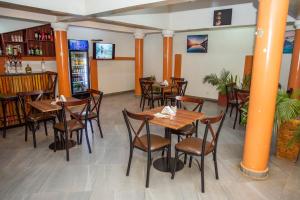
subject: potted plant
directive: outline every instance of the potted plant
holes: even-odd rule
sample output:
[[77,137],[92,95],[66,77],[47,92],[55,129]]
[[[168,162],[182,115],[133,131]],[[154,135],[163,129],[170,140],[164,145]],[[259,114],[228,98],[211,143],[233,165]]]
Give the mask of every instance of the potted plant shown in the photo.
[[[280,90],[277,95],[275,112],[273,132],[272,147],[273,151],[276,151],[276,156],[282,158],[286,158],[292,160],[296,160],[299,154],[300,146],[299,141],[300,143],[300,122],[299,118],[300,112],[300,100],[299,100],[293,96],[292,97],[286,92]],[[248,107],[248,103],[246,103],[242,109],[241,123],[245,125],[247,121]]]
[[216,88],[218,92],[218,105],[225,106],[226,106],[227,102],[226,93],[226,88],[225,86],[230,83],[237,82],[237,76],[233,76],[230,71],[223,69],[222,70],[219,76],[217,74],[213,73],[205,76],[203,80],[203,83],[208,83],[212,85],[212,86],[216,86]]

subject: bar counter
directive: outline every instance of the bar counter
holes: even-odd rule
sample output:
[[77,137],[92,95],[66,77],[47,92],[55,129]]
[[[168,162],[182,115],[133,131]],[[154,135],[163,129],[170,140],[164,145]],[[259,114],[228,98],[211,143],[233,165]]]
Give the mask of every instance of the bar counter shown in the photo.
[[28,92],[38,90],[42,90],[46,92],[49,96],[54,97],[55,95],[55,91],[57,79],[57,73],[48,71],[48,72],[23,73],[17,73],[3,74],[5,73],[0,74],[0,100],[2,105],[0,108],[0,115],[1,123],[0,127],[3,128],[5,123],[7,127],[17,125],[23,122],[23,113],[19,112],[21,111],[20,106],[18,102],[17,95],[18,92]]

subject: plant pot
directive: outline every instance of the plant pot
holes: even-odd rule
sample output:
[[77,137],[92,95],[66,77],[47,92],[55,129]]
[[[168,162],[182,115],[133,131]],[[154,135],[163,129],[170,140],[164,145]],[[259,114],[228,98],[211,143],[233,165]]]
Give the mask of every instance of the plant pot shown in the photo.
[[276,156],[280,158],[284,158],[293,161],[297,161],[299,154],[300,149],[300,145],[299,143],[295,144],[290,147],[288,147],[288,144],[291,139],[292,139],[297,128],[300,124],[300,120],[291,120],[289,121],[284,123],[280,126],[278,135],[277,139]]
[[218,105],[221,106],[225,107],[227,104],[227,98],[226,94],[223,94],[219,93],[218,98]]

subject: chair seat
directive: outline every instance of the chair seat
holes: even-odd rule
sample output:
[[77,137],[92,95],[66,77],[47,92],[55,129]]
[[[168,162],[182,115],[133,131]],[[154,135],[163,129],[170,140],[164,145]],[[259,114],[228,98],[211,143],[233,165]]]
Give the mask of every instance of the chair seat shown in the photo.
[[[88,115],[88,119],[92,119],[97,118],[97,113],[93,112],[89,112]],[[84,111],[81,116],[82,119],[84,119],[85,113]],[[73,114],[77,116],[81,113],[76,112],[78,113],[75,113]]]
[[[184,152],[193,154],[198,155],[200,156],[201,154],[203,140],[199,138],[194,138],[194,137],[192,138],[187,138],[183,140],[175,145],[176,150]],[[206,155],[212,152],[214,147],[213,147],[212,143],[207,141],[206,144],[205,152],[204,154]]]
[[[74,119],[67,121],[67,129],[70,131],[75,131],[86,128],[83,126],[85,125],[83,125],[76,120]],[[62,131],[66,130],[64,128],[64,123],[62,122],[58,122],[60,123],[56,123],[54,126],[54,129],[59,129],[57,130]]]
[[[169,145],[170,145],[170,140],[160,136],[154,134],[150,134],[151,145],[150,150],[153,151],[160,149]],[[137,138],[134,142],[134,146],[145,151],[147,151],[148,147],[147,140],[147,136],[146,134],[139,137],[139,141]]]
[[186,136],[191,135],[196,132],[196,127],[192,125],[188,125],[182,128],[177,130],[173,130],[172,128],[171,132],[173,134],[182,135]]
[[31,115],[27,116],[27,120],[34,122],[43,121],[55,119],[57,117],[53,114],[45,113],[32,113],[34,114],[29,114]]

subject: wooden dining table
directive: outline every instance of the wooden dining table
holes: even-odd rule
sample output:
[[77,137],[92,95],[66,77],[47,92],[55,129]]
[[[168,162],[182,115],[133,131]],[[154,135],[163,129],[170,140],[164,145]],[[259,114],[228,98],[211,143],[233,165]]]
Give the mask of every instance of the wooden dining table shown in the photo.
[[[62,108],[62,107],[56,104],[55,101],[56,100],[52,100],[46,99],[47,100],[43,100],[28,102],[29,105],[35,109],[43,113],[53,112],[57,112],[56,113],[59,119],[59,112]],[[59,139],[57,143],[56,144],[57,150],[63,150],[65,149],[65,145],[63,143],[62,139]],[[69,139],[67,144],[70,149],[76,145],[76,141]],[[67,102],[71,102],[78,101],[81,100],[73,97],[72,97],[66,97]],[[55,144],[54,142],[49,145],[49,149],[54,149]]]
[[[186,126],[191,124],[196,121],[199,120],[203,119],[205,117],[204,113],[192,111],[181,109],[177,109],[176,115],[169,118],[160,118],[154,117],[151,121],[150,119],[150,124],[158,125],[164,127],[165,127],[165,131],[166,137],[168,137],[171,141],[171,134],[170,130],[172,129],[174,130],[178,130]],[[175,158],[171,156],[170,164],[168,168],[167,158],[166,157],[162,157],[157,159],[153,162],[154,169],[155,168],[160,171],[165,172],[172,172],[175,162]],[[145,114],[154,116],[155,113],[158,113],[162,111],[163,107],[158,107],[156,108],[144,111],[138,114]],[[179,160],[178,161],[176,165],[176,171],[177,171],[181,170],[184,166],[183,162]]]

